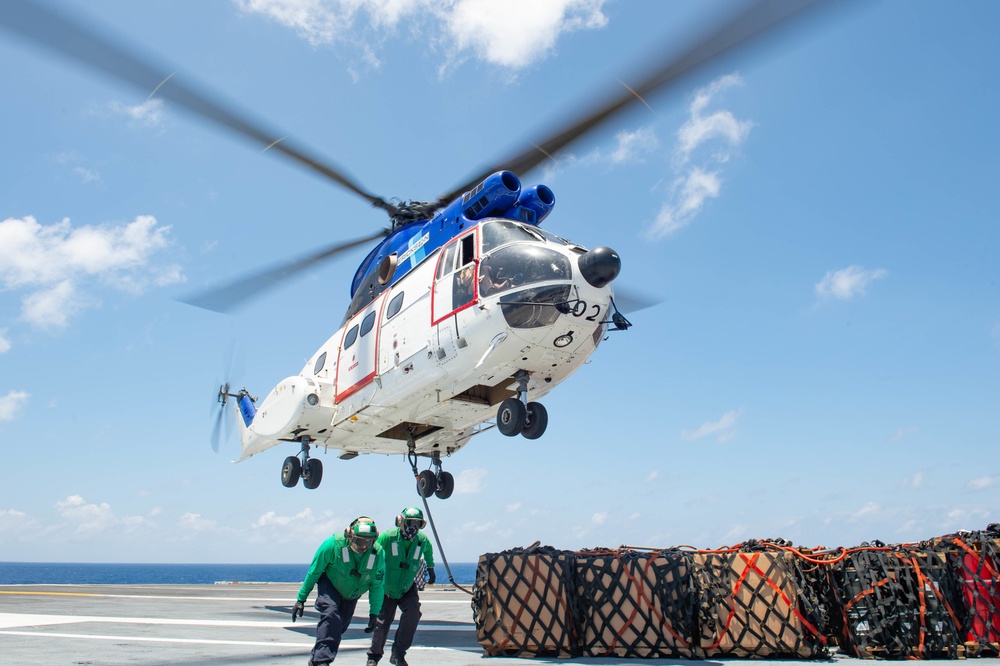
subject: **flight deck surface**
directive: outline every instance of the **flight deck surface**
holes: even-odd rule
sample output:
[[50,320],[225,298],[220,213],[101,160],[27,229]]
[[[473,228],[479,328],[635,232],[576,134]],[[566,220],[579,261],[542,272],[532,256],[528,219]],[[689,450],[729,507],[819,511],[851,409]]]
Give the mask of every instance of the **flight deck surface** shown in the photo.
[[[201,585],[0,585],[0,662],[3,666],[64,665],[200,665],[205,664],[306,665],[314,638],[317,615],[309,600],[305,616],[293,624],[290,613],[299,585],[290,583]],[[484,666],[548,664],[595,666],[608,664],[709,666],[724,663],[769,664],[769,660],[714,659],[709,660],[586,658],[570,659],[487,657],[477,642],[469,595],[450,586],[432,586],[421,594],[423,616],[407,660],[414,666]],[[363,631],[368,614],[367,600],[361,599],[335,664],[364,666],[370,636]],[[831,660],[815,660],[808,663],[862,664],[862,660],[836,656]],[[971,666],[1000,666],[999,659],[975,659]],[[797,662],[782,659],[782,666]]]

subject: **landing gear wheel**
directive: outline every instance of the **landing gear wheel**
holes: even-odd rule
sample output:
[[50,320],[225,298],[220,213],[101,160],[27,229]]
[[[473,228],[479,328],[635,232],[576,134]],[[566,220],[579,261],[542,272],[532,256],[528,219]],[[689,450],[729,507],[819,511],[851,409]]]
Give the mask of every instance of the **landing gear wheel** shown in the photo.
[[532,440],[539,438],[546,431],[548,420],[547,411],[542,404],[534,402],[529,402],[526,407],[526,421],[523,429],[521,433],[524,438]]
[[321,460],[315,458],[311,458],[306,461],[303,473],[303,485],[308,489],[315,489],[320,485],[323,474],[323,466]]
[[497,426],[501,433],[506,436],[511,437],[521,433],[524,428],[526,419],[526,409],[523,403],[517,398],[509,398],[502,401],[498,409],[497,418]]
[[285,459],[282,469],[281,476],[282,485],[288,488],[295,487],[302,474],[302,467],[298,457],[294,456],[290,456]]
[[429,498],[434,494],[437,487],[437,478],[433,471],[429,470],[424,470],[417,475],[417,490],[419,495],[424,498]]
[[438,482],[435,494],[438,498],[444,500],[448,498],[453,494],[455,483],[453,475],[448,472],[442,472],[437,479]]

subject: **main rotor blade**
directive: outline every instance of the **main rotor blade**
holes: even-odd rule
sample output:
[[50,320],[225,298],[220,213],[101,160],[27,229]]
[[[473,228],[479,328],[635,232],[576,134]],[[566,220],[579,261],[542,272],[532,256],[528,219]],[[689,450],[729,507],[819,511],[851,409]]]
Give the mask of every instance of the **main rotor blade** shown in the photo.
[[380,230],[377,234],[347,242],[329,246],[313,254],[295,259],[257,273],[250,274],[200,293],[178,299],[182,302],[202,308],[222,313],[232,312],[242,305],[292,277],[317,264],[356,247],[361,246],[388,235],[388,230]]
[[224,104],[177,78],[169,68],[162,67],[140,54],[137,48],[126,46],[124,38],[112,36],[110,32],[86,26],[81,20],[64,14],[35,0],[5,0],[0,3],[0,26],[44,48],[137,87],[151,98],[155,95],[176,103],[194,114],[231,130],[267,149],[276,150],[363,198],[373,205],[391,213],[396,209],[381,198],[364,190],[343,172],[298,147],[278,133],[266,129],[237,112],[232,104]]
[[495,171],[505,168],[521,176],[572,143],[638,103],[645,103],[646,96],[695,73],[721,55],[731,55],[758,42],[763,36],[779,26],[787,26],[791,18],[805,14],[804,10],[819,5],[821,0],[757,0],[721,24],[712,28],[680,50],[673,50],[654,61],[662,64],[644,77],[640,83],[612,96],[604,104],[591,106],[591,111],[572,124],[555,130],[551,135],[534,142],[526,149],[499,162],[439,199],[443,203],[449,202],[469,190]]
[[646,293],[636,291],[627,287],[616,287],[614,301],[619,310],[624,314],[629,314],[643,310],[657,305],[663,301],[664,297],[654,297]]

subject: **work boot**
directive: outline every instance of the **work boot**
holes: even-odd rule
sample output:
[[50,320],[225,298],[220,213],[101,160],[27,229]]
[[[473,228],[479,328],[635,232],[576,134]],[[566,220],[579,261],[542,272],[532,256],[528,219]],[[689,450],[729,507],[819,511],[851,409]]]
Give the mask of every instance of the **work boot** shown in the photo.
[[378,661],[372,658],[369,658],[366,663],[366,666],[376,666],[378,665]]
[[390,664],[393,664],[395,666],[408,666],[408,664],[403,656],[399,656],[392,654],[390,658]]

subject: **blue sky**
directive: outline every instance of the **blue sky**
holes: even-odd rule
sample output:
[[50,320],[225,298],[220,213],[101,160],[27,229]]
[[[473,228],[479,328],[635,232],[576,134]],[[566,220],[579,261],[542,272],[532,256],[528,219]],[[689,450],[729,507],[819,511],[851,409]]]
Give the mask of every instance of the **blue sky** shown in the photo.
[[[610,245],[623,257],[620,284],[663,301],[630,317],[635,328],[611,335],[588,365],[546,397],[550,428],[537,442],[484,433],[444,464],[459,482],[452,500],[431,500],[447,557],[454,562],[539,540],[557,547],[727,545],[750,538],[785,538],[806,546],[916,540],[1000,521],[1000,203],[998,3],[885,0],[833,17],[737,58],[729,58],[654,97],[521,179],[551,186],[557,206],[543,226],[587,246]],[[140,92],[36,50],[0,31],[0,457],[0,561],[307,562],[319,541],[362,513],[388,527],[399,509],[418,502],[406,461],[396,457],[325,458],[325,480],[316,492],[279,485],[280,461],[296,451],[271,450],[238,465],[235,435],[212,453],[213,393],[226,375],[260,396],[301,365],[340,323],[361,249],[228,315],[202,311],[175,300],[201,288],[330,243],[370,234],[385,220],[344,190]],[[469,0],[354,3],[317,0],[91,1],[58,3],[126,35],[133,45],[341,166],[370,190],[388,198],[431,199],[547,131],[604,92],[618,93],[648,58],[734,6],[730,3],[564,0],[542,3]]]

